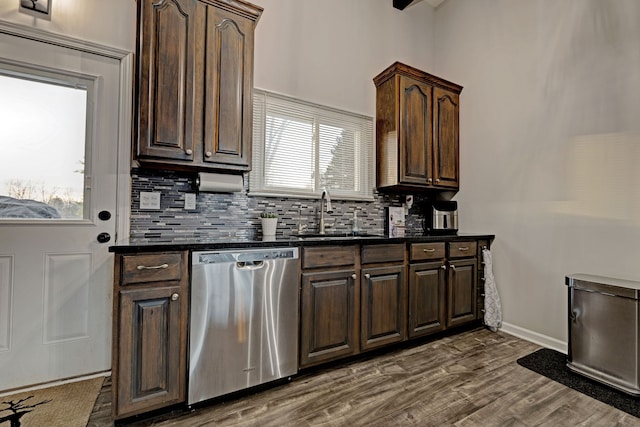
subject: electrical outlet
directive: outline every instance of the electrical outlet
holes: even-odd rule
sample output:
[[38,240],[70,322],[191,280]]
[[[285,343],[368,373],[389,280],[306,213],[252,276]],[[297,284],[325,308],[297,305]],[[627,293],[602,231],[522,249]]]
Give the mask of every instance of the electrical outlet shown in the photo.
[[184,209],[187,210],[195,210],[196,208],[196,195],[193,193],[185,193],[185,202]]
[[161,192],[140,192],[140,210],[160,210],[160,200]]

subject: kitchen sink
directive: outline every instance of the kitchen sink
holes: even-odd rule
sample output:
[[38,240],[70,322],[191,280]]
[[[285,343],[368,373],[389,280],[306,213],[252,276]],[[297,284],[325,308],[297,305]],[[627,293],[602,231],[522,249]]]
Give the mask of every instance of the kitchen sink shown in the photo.
[[381,238],[385,237],[381,235],[362,233],[352,233],[347,232],[343,233],[327,233],[323,234],[315,233],[293,234],[293,237],[299,239],[304,240],[308,240],[312,239],[317,240],[327,240],[331,239],[335,240],[344,239],[350,239],[373,238]]

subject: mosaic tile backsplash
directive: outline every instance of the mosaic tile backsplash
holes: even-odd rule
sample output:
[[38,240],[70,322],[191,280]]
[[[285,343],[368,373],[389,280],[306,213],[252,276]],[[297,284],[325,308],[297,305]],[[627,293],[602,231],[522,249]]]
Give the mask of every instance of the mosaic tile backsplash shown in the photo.
[[[248,174],[244,174],[244,187],[242,192],[232,193],[198,193],[196,199],[196,210],[184,210],[185,194],[195,192],[195,174],[136,169],[131,172],[132,186],[130,232],[130,243],[197,241],[208,240],[255,240],[261,238],[260,212],[266,211],[278,213],[279,217],[276,237],[285,237],[297,232],[300,224],[307,225],[303,232],[312,233],[318,231],[319,221],[320,193],[317,199],[283,198],[248,196]],[[376,193],[372,202],[332,200],[333,213],[325,215],[326,233],[351,232],[353,212],[357,211],[360,231],[365,234],[385,234],[385,208],[389,206],[402,206],[405,196]],[[423,199],[415,194],[413,206],[406,218],[406,235],[423,235]],[[161,192],[160,210],[140,210],[140,192]]]

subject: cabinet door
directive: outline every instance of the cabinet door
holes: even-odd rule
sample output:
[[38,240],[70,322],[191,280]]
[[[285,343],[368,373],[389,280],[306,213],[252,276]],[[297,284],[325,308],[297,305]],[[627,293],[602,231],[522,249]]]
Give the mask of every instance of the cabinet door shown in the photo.
[[477,260],[475,258],[450,261],[448,272],[448,306],[447,327],[464,324],[472,321],[477,318]]
[[205,98],[204,134],[204,163],[215,163],[217,167],[230,169],[249,170],[251,158],[252,115],[253,59],[253,44],[254,22],[239,15],[208,5],[207,10]]
[[409,337],[412,338],[434,333],[445,329],[445,288],[446,266],[439,262],[426,262],[428,263],[412,264],[409,268],[410,273],[409,282]]
[[370,349],[386,345],[391,343],[403,341],[406,337],[405,329],[406,309],[405,270],[404,266],[393,266],[389,267],[368,268],[362,269],[361,290],[361,349]]
[[400,162],[400,175],[399,180],[403,183],[426,185],[431,184],[433,175],[432,167],[433,141],[431,122],[432,106],[432,86],[406,76],[400,76],[400,102],[399,125],[400,133],[399,138],[400,144],[399,155],[403,157]]
[[356,328],[356,277],[355,270],[345,270],[341,271],[302,273],[301,317],[300,364],[303,367],[357,353]]
[[188,293],[186,285],[180,286],[163,286],[141,289],[133,288],[120,291],[119,324],[119,333],[116,351],[118,360],[117,399],[114,415],[121,417],[147,411],[185,401],[186,361],[186,328]]
[[433,124],[434,128],[433,157],[433,184],[440,187],[455,188],[459,188],[459,95],[436,87],[434,89],[434,109]]
[[137,156],[143,158],[171,159],[190,162],[194,157],[194,144],[198,143],[198,136],[195,127],[197,112],[194,105],[196,101],[195,74],[198,58],[196,38],[196,0],[139,0],[139,41],[137,111]]

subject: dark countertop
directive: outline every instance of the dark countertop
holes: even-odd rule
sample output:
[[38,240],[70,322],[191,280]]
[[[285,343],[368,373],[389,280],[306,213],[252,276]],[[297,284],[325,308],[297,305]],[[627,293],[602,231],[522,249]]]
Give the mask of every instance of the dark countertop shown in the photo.
[[369,235],[357,236],[317,236],[311,237],[279,236],[272,240],[205,240],[165,241],[138,243],[120,244],[109,247],[110,252],[124,254],[128,253],[174,251],[191,250],[195,251],[239,248],[290,247],[331,245],[368,244],[413,243],[441,241],[461,241],[471,239],[477,240],[484,239],[492,241],[495,236],[491,234],[471,233],[460,233],[455,235],[408,236],[401,238],[391,238],[383,236],[373,236]]

